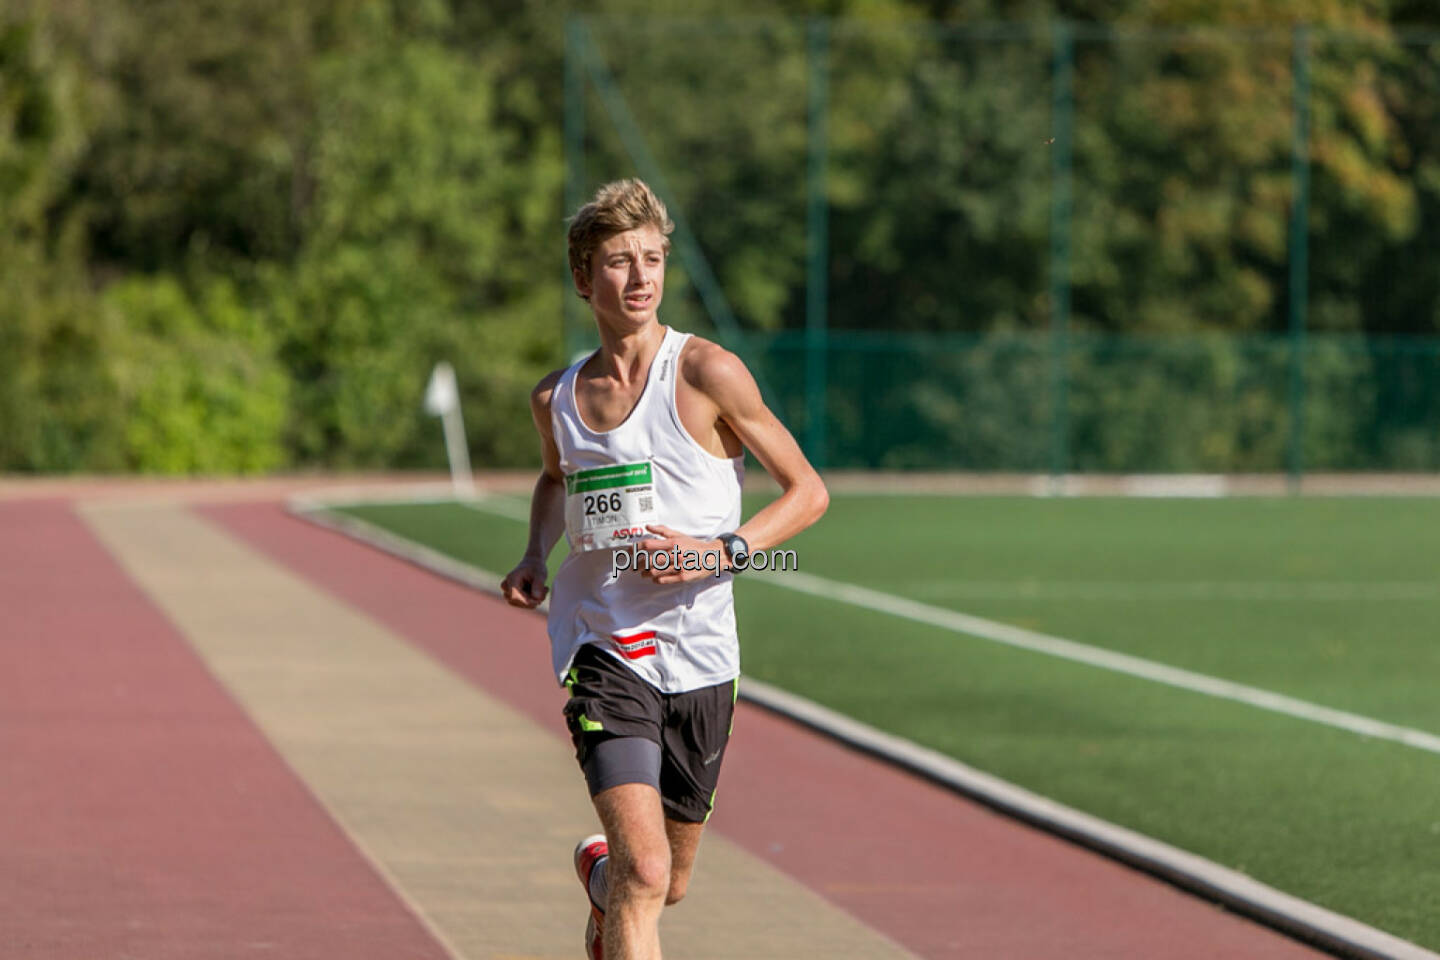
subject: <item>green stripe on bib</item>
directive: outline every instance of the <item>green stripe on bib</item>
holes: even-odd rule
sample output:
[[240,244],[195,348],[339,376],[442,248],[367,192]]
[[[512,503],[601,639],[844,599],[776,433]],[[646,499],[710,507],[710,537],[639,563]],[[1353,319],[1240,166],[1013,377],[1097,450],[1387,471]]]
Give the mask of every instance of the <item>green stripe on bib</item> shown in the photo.
[[652,483],[651,463],[646,462],[627,464],[618,464],[578,471],[565,477],[567,494],[579,493]]

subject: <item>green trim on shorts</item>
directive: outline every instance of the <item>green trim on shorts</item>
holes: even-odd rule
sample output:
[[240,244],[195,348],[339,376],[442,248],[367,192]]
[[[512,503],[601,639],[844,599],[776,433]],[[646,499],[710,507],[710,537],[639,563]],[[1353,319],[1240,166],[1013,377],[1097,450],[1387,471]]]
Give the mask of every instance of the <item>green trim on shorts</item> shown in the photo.
[[587,732],[591,732],[602,731],[604,728],[602,723],[595,721],[589,719],[583,712],[578,718],[578,723],[582,731]]
[[578,668],[572,666],[569,671],[568,675],[564,681],[564,685],[568,691],[572,689],[574,684],[578,681]]
[[707,823],[713,813],[715,797],[718,791],[718,786],[712,793],[709,799],[709,807],[702,823]]
[[[732,708],[738,702],[738,676],[733,680],[732,699]],[[727,737],[733,735],[734,721],[734,710],[732,709],[732,716],[727,734]],[[713,796],[712,801],[713,804]]]

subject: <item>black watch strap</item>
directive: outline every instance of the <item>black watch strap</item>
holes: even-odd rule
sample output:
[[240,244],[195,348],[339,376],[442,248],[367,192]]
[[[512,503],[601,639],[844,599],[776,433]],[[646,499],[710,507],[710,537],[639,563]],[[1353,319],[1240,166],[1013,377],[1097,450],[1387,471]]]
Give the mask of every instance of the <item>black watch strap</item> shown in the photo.
[[731,563],[731,572],[739,572],[745,569],[748,560],[749,550],[748,543],[736,533],[725,533],[718,536]]

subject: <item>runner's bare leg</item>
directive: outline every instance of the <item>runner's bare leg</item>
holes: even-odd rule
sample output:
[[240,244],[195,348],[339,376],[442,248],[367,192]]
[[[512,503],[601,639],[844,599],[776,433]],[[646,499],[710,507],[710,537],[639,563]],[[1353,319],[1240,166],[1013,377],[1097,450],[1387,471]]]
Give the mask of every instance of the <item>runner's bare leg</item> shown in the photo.
[[609,844],[609,860],[607,868],[608,902],[605,913],[604,954],[607,960],[661,960],[658,930],[659,918],[671,886],[671,850],[659,793],[649,784],[629,783],[605,789],[593,798]]
[[698,847],[705,824],[679,821],[666,818],[665,825],[671,856],[670,881],[665,905],[677,904],[685,895],[692,873]]

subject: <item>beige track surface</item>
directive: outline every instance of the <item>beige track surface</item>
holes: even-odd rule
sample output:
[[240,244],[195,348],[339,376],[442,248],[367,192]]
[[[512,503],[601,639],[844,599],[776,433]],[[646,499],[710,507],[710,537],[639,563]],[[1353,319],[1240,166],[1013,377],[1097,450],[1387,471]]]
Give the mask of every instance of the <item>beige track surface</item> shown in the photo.
[[[92,502],[82,513],[96,534],[132,577],[186,636],[193,648],[362,852],[456,958],[578,958],[586,903],[567,861],[574,840],[596,828],[581,779],[564,742],[477,689],[383,626],[295,576],[181,506]],[[667,911],[662,929],[667,955],[688,958],[905,958],[913,955],[721,837],[707,836],[689,901]]]

